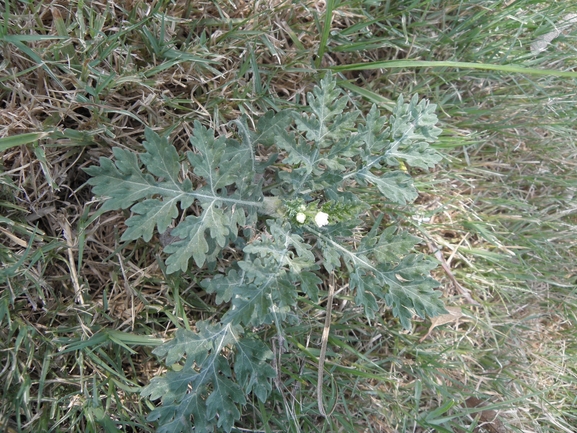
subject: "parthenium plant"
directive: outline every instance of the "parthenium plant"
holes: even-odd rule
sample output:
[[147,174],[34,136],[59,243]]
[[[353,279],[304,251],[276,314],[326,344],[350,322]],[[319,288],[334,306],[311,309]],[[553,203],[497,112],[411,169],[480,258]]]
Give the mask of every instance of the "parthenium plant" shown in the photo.
[[[414,97],[406,104],[401,96],[390,117],[382,116],[374,105],[365,118],[357,110],[350,110],[330,74],[308,96],[308,109],[267,112],[252,131],[244,117],[235,121],[238,139],[219,137],[195,121],[190,151],[182,159],[167,139],[148,128],[145,132],[144,153],[138,154],[119,148],[113,149],[115,161],[101,157],[100,165],[86,169],[96,194],[106,197],[103,205],[106,210],[131,208],[122,241],[151,240],[155,231],[162,234],[185,215],[169,234],[177,240],[164,247],[167,273],[185,272],[194,266],[214,270],[212,277],[200,282],[203,289],[215,295],[215,302],[229,307],[217,323],[196,322],[196,331],[179,329],[172,340],[154,351],[171,367],[166,375],[154,378],[141,394],[162,402],[149,416],[149,420],[158,422],[160,432],[194,431],[200,433],[218,430],[231,431],[251,393],[264,402],[270,394],[275,371],[270,365],[272,350],[251,331],[271,324],[281,331],[283,322],[295,319],[294,308],[300,293],[316,302],[323,278],[337,268],[346,274],[354,300],[371,319],[384,301],[406,329],[413,315],[434,316],[445,311],[430,273],[436,262],[412,251],[419,239],[393,226],[382,229],[382,214],[366,231],[360,224],[370,207],[349,191],[352,185],[373,185],[388,202],[404,205],[418,197],[410,175],[399,169],[402,163],[428,170],[442,158],[429,145],[441,132],[436,125],[435,105]],[[238,249],[240,259],[230,265],[224,274],[216,271],[215,262],[222,257],[225,246]]]

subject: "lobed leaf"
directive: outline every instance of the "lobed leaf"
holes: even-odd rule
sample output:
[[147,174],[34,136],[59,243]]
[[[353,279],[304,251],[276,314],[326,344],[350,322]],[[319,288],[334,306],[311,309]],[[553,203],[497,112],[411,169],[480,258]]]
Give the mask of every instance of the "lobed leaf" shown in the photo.
[[[376,234],[365,236],[362,240],[357,253],[373,257],[376,262],[387,263],[398,261],[400,257],[407,255],[417,244],[421,242],[421,239],[406,232],[400,230],[394,226],[389,226],[379,235]],[[378,225],[382,219],[382,214],[375,224],[374,228],[378,228]]]
[[336,87],[336,83],[331,74],[327,74],[321,81],[321,85],[314,88],[312,93],[307,94],[308,103],[313,114],[309,115],[302,113],[295,113],[295,119],[298,129],[305,133],[307,140],[315,143],[319,148],[328,146],[328,138],[338,136],[341,130],[351,128],[354,124],[354,118],[358,115],[355,113],[349,113],[343,116],[342,113],[347,103],[346,98],[339,98],[342,92]]
[[234,288],[238,286],[243,286],[245,283],[245,276],[244,272],[231,268],[226,275],[218,274],[212,278],[203,280],[200,285],[209,293],[216,293],[216,298],[215,302],[219,305],[224,302],[229,302],[234,294]]
[[232,308],[225,315],[223,320],[236,324],[240,323],[253,326],[258,326],[284,320],[291,309],[296,303],[296,293],[292,279],[282,267],[275,263],[259,259],[249,259],[238,263],[239,267],[244,271],[247,281],[244,285],[235,287],[233,291]]
[[394,269],[384,271],[380,274],[390,290],[385,294],[385,301],[392,308],[394,316],[398,316],[404,329],[410,329],[410,322],[414,313],[423,318],[427,316],[433,317],[447,312],[440,297],[441,292],[432,290],[439,286],[438,282],[429,276],[430,272],[436,265],[435,261],[425,259],[420,255],[408,255]]
[[99,161],[101,166],[91,166],[83,170],[92,177],[87,182],[93,186],[93,192],[98,195],[107,197],[102,209],[107,210],[125,209],[130,207],[137,201],[143,198],[150,197],[155,194],[159,194],[164,191],[158,186],[155,180],[151,175],[142,173],[140,165],[136,154],[126,150],[114,147],[113,152],[116,160],[116,164],[110,158],[101,157]]
[[416,199],[418,194],[414,187],[412,178],[408,175],[400,171],[387,172],[382,175],[375,174],[367,169],[362,169],[357,173],[356,178],[362,183],[369,183],[375,185],[382,194],[388,199],[395,203],[401,204],[403,205]]
[[[141,238],[149,242],[156,230],[162,234],[174,223],[180,212],[178,206],[184,212],[197,200],[203,209],[199,216],[189,215],[170,234],[179,239],[163,249],[169,255],[166,260],[167,272],[187,271],[191,257],[197,266],[202,267],[205,262],[215,260],[218,252],[237,236],[238,228],[255,219],[257,210],[262,206],[262,194],[258,185],[252,182],[254,173],[245,166],[251,155],[241,145],[233,141],[214,138],[214,132],[203,127],[199,122],[195,122],[195,127],[191,142],[197,153],[187,151],[187,159],[194,172],[205,183],[194,191],[191,178],[179,179],[181,167],[176,149],[168,141],[167,137],[161,137],[149,128],[145,130],[146,140],[143,144],[147,151],[137,157],[134,153],[118,148],[113,149],[115,162],[108,158],[100,158],[100,165],[85,169],[92,177],[89,181],[95,193],[108,197],[103,206],[105,210],[131,208],[132,215],[126,222],[127,228],[121,239],[125,241]],[[138,157],[148,172],[143,173]]]
[[156,199],[148,199],[138,203],[131,208],[134,215],[125,222],[128,228],[122,235],[121,240],[135,240],[141,237],[148,243],[152,237],[156,226],[159,233],[164,233],[178,215],[178,211],[177,204],[179,196],[163,201]]
[[[433,290],[438,286],[438,282],[429,276],[431,270],[436,267],[436,263],[419,255],[410,254],[403,257],[396,257],[397,264],[383,262],[382,258],[395,259],[395,252],[402,253],[415,238],[406,237],[390,250],[386,248],[367,248],[371,243],[365,241],[361,245],[361,249],[354,251],[340,244],[338,240],[317,232],[322,241],[323,253],[336,254],[344,261],[350,273],[349,286],[355,293],[355,302],[359,305],[363,306],[368,317],[372,319],[378,308],[377,299],[383,299],[391,307],[395,316],[399,318],[403,327],[409,330],[411,317],[416,314],[421,317],[438,315],[445,312],[443,303],[439,298],[441,293]],[[391,232],[385,231],[381,236],[380,241],[385,242],[391,236]],[[334,261],[333,257],[324,255],[325,261]],[[375,235],[376,226],[371,230]]]
[[[242,327],[229,325],[215,325],[204,322],[197,322],[198,332],[178,330],[174,339],[153,351],[158,355],[166,358],[167,364],[172,365],[185,358],[185,362],[181,369],[169,372],[164,376],[154,378],[143,390],[141,394],[154,400],[161,399],[162,405],[151,412],[147,420],[159,422],[158,431],[176,433],[191,431],[194,424],[194,431],[199,433],[212,432],[216,427],[230,433],[235,422],[240,418],[240,407],[246,403],[246,395],[253,391],[262,402],[266,400],[272,388],[270,380],[276,373],[268,363],[273,353],[262,343],[252,337],[241,338]],[[222,353],[227,348],[235,351],[234,364],[234,375],[228,359]]]
[[265,402],[272,389],[271,379],[276,376],[276,371],[267,362],[273,358],[273,353],[268,347],[255,337],[247,337],[242,339],[237,343],[234,362],[234,370],[238,383],[246,393],[252,392],[258,397],[261,402]]

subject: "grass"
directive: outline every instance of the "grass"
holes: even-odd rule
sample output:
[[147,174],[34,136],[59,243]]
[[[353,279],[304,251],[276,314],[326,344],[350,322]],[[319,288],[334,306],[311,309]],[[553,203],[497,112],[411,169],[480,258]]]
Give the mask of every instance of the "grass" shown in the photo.
[[[289,352],[273,341],[279,378],[268,404],[251,403],[238,431],[345,432],[490,431],[574,432],[577,425],[577,341],[574,330],[577,320],[577,149],[574,143],[577,83],[575,78],[577,26],[566,17],[577,12],[571,2],[507,1],[490,2],[417,0],[406,2],[329,1],[325,2],[169,2],[75,3],[69,10],[58,3],[7,1],[0,8],[2,14],[0,74],[0,257],[0,425],[4,431],[40,432],[155,431],[145,419],[153,404],[140,398],[138,390],[164,369],[150,352],[176,330],[219,313],[213,302],[197,285],[206,270],[196,270],[180,278],[164,277],[157,243],[120,244],[124,214],[99,212],[82,169],[109,155],[112,145],[139,150],[145,124],[170,133],[178,149],[186,148],[192,119],[223,132],[228,122],[244,113],[253,120],[265,111],[302,102],[327,67],[337,71],[354,104],[365,110],[373,101],[386,110],[399,94],[419,93],[438,105],[445,132],[437,146],[447,156],[441,167],[429,173],[417,173],[421,195],[415,206],[395,215],[397,222],[419,233],[441,252],[452,274],[437,270],[448,306],[462,306],[464,317],[436,328],[420,343],[430,323],[416,322],[412,333],[404,333],[385,309],[377,323],[369,323],[350,301],[345,280],[338,283],[325,372],[324,407],[335,412],[325,419],[319,415],[316,398],[317,365],[325,306],[301,300],[301,321],[285,330]],[[557,28],[561,33],[541,52],[530,46]],[[450,276],[470,292],[479,305],[471,305],[455,288]]]

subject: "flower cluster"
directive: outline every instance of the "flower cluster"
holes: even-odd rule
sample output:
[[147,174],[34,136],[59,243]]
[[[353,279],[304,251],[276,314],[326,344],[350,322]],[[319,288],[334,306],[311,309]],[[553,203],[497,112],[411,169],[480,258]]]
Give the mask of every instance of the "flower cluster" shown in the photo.
[[284,203],[287,217],[294,219],[298,224],[304,224],[309,220],[313,220],[317,227],[322,227],[329,224],[329,213],[319,209],[317,201],[306,204],[303,199],[296,199]]
[[[313,219],[315,223],[318,227],[322,227],[329,224],[329,215],[324,212],[320,211],[318,212],[317,212]],[[295,217],[296,221],[301,224],[303,224],[306,222],[307,216],[304,212],[298,212]]]

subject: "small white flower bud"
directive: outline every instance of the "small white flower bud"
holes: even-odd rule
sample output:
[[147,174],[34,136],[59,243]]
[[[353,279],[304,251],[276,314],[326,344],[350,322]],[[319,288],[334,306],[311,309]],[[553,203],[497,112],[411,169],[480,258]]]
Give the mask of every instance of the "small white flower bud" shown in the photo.
[[318,212],[315,216],[315,218],[314,219],[317,226],[320,227],[327,225],[328,225],[328,214],[324,212]]
[[306,215],[304,213],[300,212],[298,213],[297,213],[296,217],[295,217],[297,221],[298,222],[302,224],[304,223],[306,219]]

